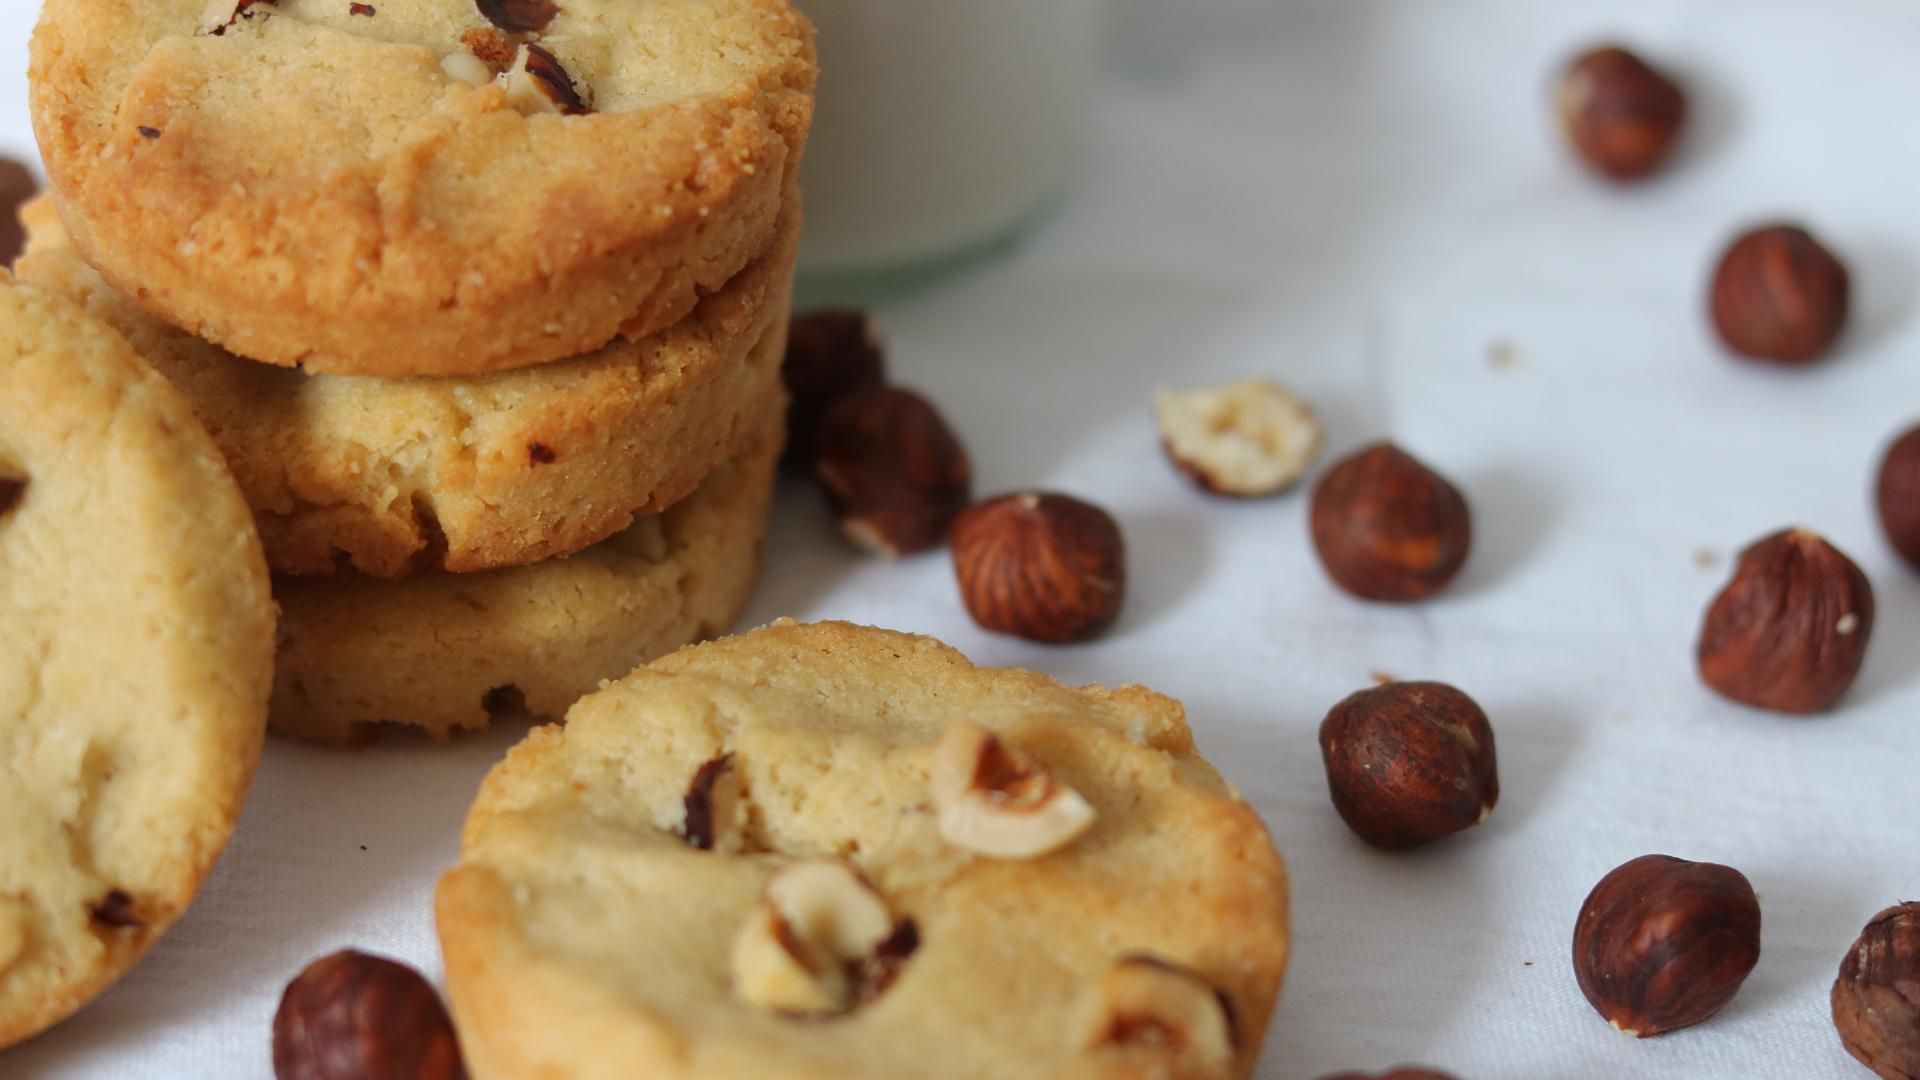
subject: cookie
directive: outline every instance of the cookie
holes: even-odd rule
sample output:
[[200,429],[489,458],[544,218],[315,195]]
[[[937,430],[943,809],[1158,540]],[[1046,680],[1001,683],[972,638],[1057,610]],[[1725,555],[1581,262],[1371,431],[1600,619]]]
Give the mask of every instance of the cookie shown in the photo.
[[0,1048],[20,1041],[67,1017],[125,973],[184,911],[230,836],[260,754],[271,671],[274,618],[265,563],[249,514],[217,451],[180,396],[119,337],[74,306],[0,274],[0,974]]
[[361,744],[384,724],[417,727],[440,739],[487,727],[495,716],[555,718],[602,682],[679,647],[726,632],[745,606],[756,578],[783,432],[784,395],[774,396],[741,454],[708,477],[693,496],[574,556],[529,566],[469,575],[425,574],[401,580],[277,578],[274,587],[282,612],[270,725],[285,734],[338,745]]
[[1141,687],[1070,689],[1035,673],[979,669],[932,639],[841,624],[779,625],[674,653],[577,704],[563,725],[537,729],[488,776],[467,819],[462,859],[437,888],[437,917],[457,1024],[474,1075],[673,1078],[984,1077],[1245,1077],[1252,1072],[1288,956],[1285,871],[1258,817],[1197,754],[1180,705]]
[[474,374],[550,362],[665,330],[769,247],[810,126],[816,69],[809,24],[783,0],[284,0],[69,0],[45,7],[31,46],[31,109],[49,177],[77,246],[113,285],[162,318],[245,357],[320,372],[388,376]]
[[18,267],[22,278],[78,301],[119,331],[185,394],[227,457],[256,516],[272,568],[281,574],[327,575],[341,569],[386,578],[433,570],[468,572],[527,564],[583,549],[688,496],[707,474],[733,456],[777,388],[798,230],[798,209],[790,213],[775,248],[667,331],[638,342],[618,342],[590,356],[525,370],[459,378],[389,380],[311,374],[247,362],[145,313],[91,270],[71,247],[52,204],[43,199],[26,210],[32,245]]

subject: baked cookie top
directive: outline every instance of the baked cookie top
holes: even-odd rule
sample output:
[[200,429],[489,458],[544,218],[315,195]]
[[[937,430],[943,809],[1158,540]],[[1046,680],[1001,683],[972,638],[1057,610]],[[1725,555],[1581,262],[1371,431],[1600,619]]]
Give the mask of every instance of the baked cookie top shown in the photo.
[[163,318],[250,358],[317,371],[388,376],[479,373],[556,360],[666,328],[768,247],[810,124],[815,66],[809,25],[783,0],[67,0],[45,6],[32,43],[32,115],[49,175],[78,245],[111,283]]
[[441,881],[436,906],[456,1017],[476,1076],[683,1077],[1238,1077],[1251,1073],[1284,970],[1288,941],[1285,872],[1259,819],[1197,754],[1179,704],[1145,689],[1071,689],[1031,672],[979,669],[935,640],[841,624],[780,625],[672,654],[576,705],[563,725],[536,730],[488,777],[468,817],[462,862]]
[[17,268],[21,278],[80,303],[121,333],[183,393],[222,450],[257,517],[271,567],[282,574],[331,575],[341,568],[384,579],[443,569],[462,573],[528,564],[579,551],[686,497],[750,437],[766,403],[779,393],[780,350],[799,231],[798,207],[787,216],[773,248],[672,328],[641,341],[618,341],[590,355],[528,369],[469,377],[389,379],[314,374],[244,361],[149,314],[101,279],[74,250],[50,200],[40,199],[23,210],[31,241]]
[[77,308],[0,274],[0,642],[0,932],[0,1047],[22,1040],[72,1013],[127,970],[184,910],[231,833],[260,753],[271,677],[274,623],[267,573],[252,521],[218,453],[181,398],[118,337]]

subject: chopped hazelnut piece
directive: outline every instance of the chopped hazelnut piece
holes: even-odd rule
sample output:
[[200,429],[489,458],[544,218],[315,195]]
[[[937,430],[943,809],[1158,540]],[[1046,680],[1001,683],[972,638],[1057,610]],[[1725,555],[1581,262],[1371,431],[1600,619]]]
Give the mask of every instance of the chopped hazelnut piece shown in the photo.
[[495,80],[495,75],[485,62],[470,52],[456,52],[447,55],[441,61],[441,68],[448,76],[456,81],[477,88],[486,86]]
[[1232,1062],[1237,1052],[1237,1035],[1231,1007],[1220,990],[1197,972],[1143,954],[1121,957],[1096,986],[1087,1046],[1093,1050],[1149,1049],[1206,1062]]
[[222,36],[225,30],[243,16],[250,18],[257,14],[272,14],[276,11],[270,0],[209,0],[201,19],[198,33],[202,36]]
[[1075,789],[1061,782],[1006,745],[994,734],[968,722],[949,725],[936,749],[929,783],[942,837],[954,845],[997,858],[1020,859],[1040,856],[1064,847],[1090,828],[1096,817],[1094,809]]
[[736,853],[742,850],[741,799],[741,778],[730,753],[706,762],[693,777],[684,800],[685,813],[681,834],[689,845],[699,850]]
[[1270,379],[1251,378],[1217,387],[1162,391],[1156,396],[1155,411],[1164,451],[1177,468],[1205,491],[1236,497],[1258,497],[1276,494],[1296,484],[1317,457],[1323,441],[1322,428],[1311,409]]
[[772,1011],[801,1016],[824,1016],[846,1012],[861,1001],[863,976],[896,933],[897,924],[887,904],[870,883],[849,864],[836,860],[814,860],[786,866],[769,880],[765,894],[735,938],[731,957],[736,994],[744,1001]]
[[522,45],[517,52],[512,66],[507,73],[507,94],[509,102],[523,113],[530,115],[543,114],[582,115],[592,111],[585,97],[553,53],[538,45]]

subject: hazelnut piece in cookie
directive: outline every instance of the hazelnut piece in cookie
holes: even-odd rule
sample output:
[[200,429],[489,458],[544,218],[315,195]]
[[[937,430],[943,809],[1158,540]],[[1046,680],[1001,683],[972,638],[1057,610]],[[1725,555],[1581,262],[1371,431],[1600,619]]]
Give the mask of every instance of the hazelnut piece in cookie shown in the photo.
[[797,863],[780,870],[769,880],[764,896],[734,939],[732,959],[735,992],[743,1001],[776,1012],[801,1016],[826,1016],[845,1012],[860,1002],[862,973],[896,932],[896,922],[885,900],[857,870],[843,861],[823,859]]
[[1237,1037],[1232,1009],[1220,990],[1198,972],[1150,956],[1137,954],[1120,958],[1096,986],[1087,1046],[1094,1051],[1137,1049],[1159,1050],[1198,1061],[1230,1063],[1236,1055]]
[[996,735],[971,723],[949,724],[935,750],[930,782],[942,837],[954,845],[992,857],[1014,859],[1038,857],[1063,848],[1090,828],[1097,814],[1083,796],[1007,746]]
[[507,101],[526,115],[548,114],[583,115],[593,111],[587,98],[553,53],[538,45],[521,45],[506,76]]
[[699,850],[736,854],[743,849],[740,813],[742,806],[741,778],[730,753],[707,761],[696,773],[690,784],[684,801],[685,815],[680,834],[688,845]]

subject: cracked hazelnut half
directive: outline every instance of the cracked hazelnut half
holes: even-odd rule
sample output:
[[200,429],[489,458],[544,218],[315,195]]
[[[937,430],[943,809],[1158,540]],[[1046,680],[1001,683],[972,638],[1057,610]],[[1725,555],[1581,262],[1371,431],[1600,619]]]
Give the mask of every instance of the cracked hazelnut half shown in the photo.
[[684,818],[681,835],[691,847],[704,851],[736,853],[743,849],[741,813],[743,807],[741,778],[732,754],[726,754],[705,763],[697,772],[684,799]]
[[930,775],[930,788],[942,838],[956,846],[996,858],[1019,859],[1038,857],[1062,848],[1089,830],[1097,813],[1083,796],[1004,744],[996,735],[976,725],[961,722],[948,725],[935,749]]
[[1121,957],[1103,976],[1096,987],[1087,1044],[1091,1051],[1149,1049],[1200,1062],[1225,1064],[1234,1060],[1238,1050],[1238,1035],[1231,1005],[1223,992],[1198,972],[1147,955]]
[[506,76],[506,90],[509,103],[524,114],[584,115],[593,112],[589,101],[553,53],[538,45],[528,44],[520,47]]
[[1761,539],[1741,555],[1732,578],[1706,611],[1696,651],[1700,676],[1713,690],[1738,703],[1788,714],[1813,714],[1833,707],[1851,687],[1863,662],[1874,621],[1875,605],[1870,582],[1851,560],[1821,537],[1798,528]]
[[398,962],[347,949],[316,960],[288,984],[274,1018],[271,1055],[277,1080],[340,1080],[344,1078],[404,1078],[408,1080],[465,1080],[466,1073],[450,1017],[435,988],[418,972]]
[[1908,902],[1876,914],[1844,958],[1830,996],[1832,1018],[1846,1051],[1884,1080],[1913,1080],[1920,1075],[1920,903]]
[[895,938],[899,927],[886,901],[863,875],[845,861],[824,859],[795,863],[776,872],[769,880],[763,897],[736,936],[731,953],[735,994],[750,1004],[779,1013],[800,1016],[827,1016],[846,1012],[863,1000],[863,977]]
[[1164,452],[1179,471],[1206,492],[1247,499],[1272,495],[1292,487],[1306,472],[1321,449],[1323,430],[1312,410],[1270,379],[1251,378],[1215,387],[1161,391],[1156,395],[1155,412]]

